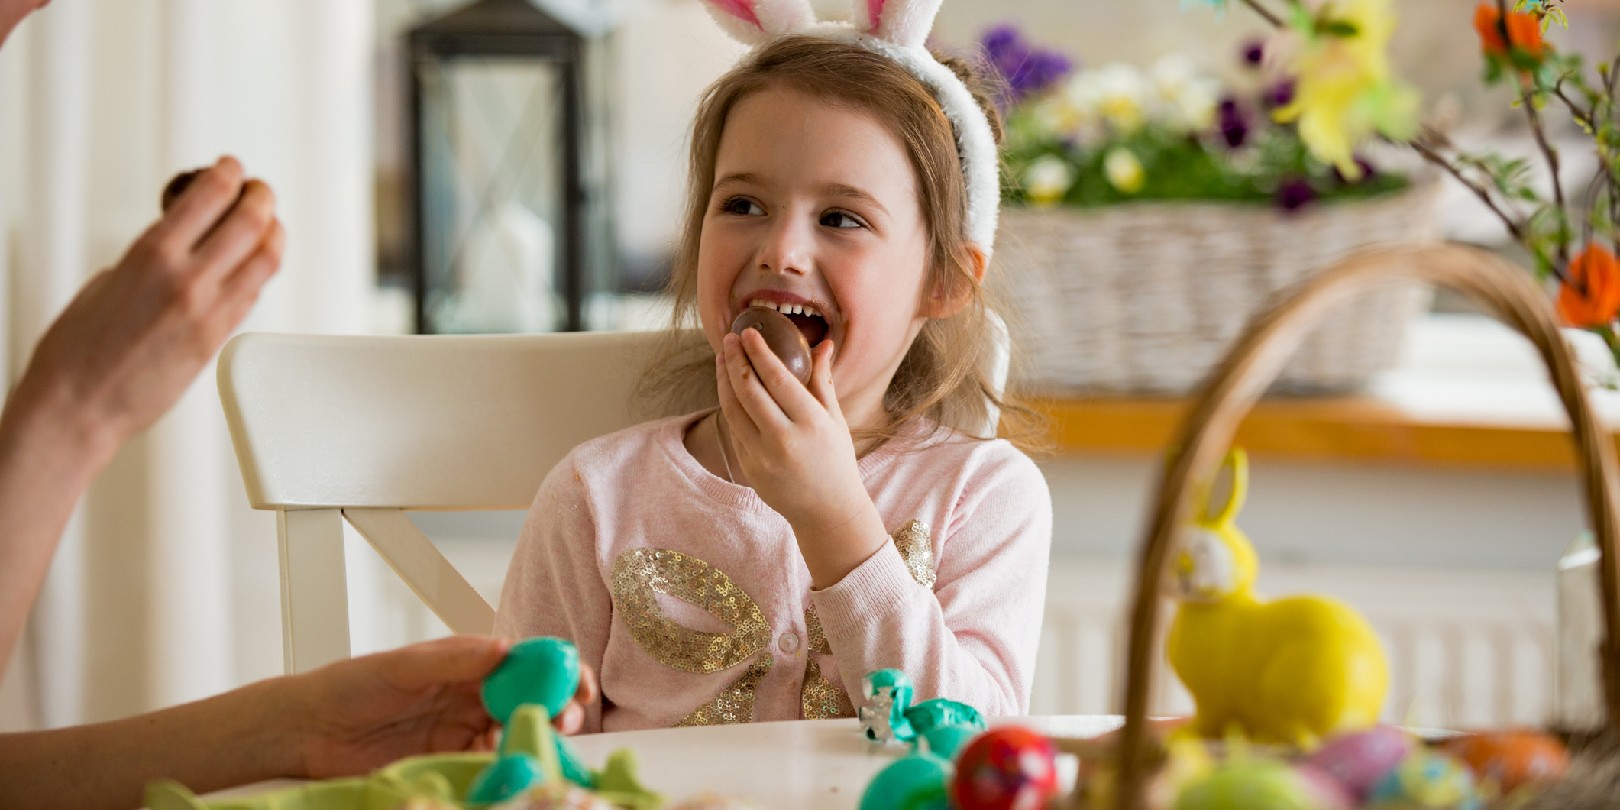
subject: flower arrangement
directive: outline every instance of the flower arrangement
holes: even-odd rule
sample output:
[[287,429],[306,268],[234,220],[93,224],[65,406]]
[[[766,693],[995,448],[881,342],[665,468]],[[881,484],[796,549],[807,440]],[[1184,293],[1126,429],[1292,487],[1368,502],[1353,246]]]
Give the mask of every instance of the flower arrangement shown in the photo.
[[1004,80],[997,98],[1006,122],[1007,199],[1010,204],[1036,206],[1099,206],[1131,201],[1188,201],[1271,202],[1291,212],[1320,199],[1382,194],[1407,186],[1401,175],[1377,171],[1365,157],[1347,152],[1346,160],[1327,159],[1307,147],[1304,125],[1278,119],[1299,100],[1296,77],[1265,62],[1262,42],[1243,47],[1236,79],[1223,81],[1181,56],[1165,57],[1145,70],[1121,63],[1077,70],[1065,55],[1028,42],[1015,28],[1004,26],[987,31],[980,44],[990,69]]
[[[1438,131],[1414,127],[1416,105],[1392,77],[1382,50],[1394,23],[1389,0],[1285,0],[1281,14],[1261,0],[1237,0],[1272,25],[1279,34],[1267,45],[1288,52],[1301,80],[1299,98],[1290,113],[1299,116],[1301,136],[1314,154],[1340,162],[1354,143],[1376,135],[1404,143],[1466,187],[1501,221],[1508,234],[1530,253],[1537,276],[1557,284],[1556,309],[1566,324],[1597,333],[1620,364],[1616,322],[1620,314],[1620,227],[1620,130],[1615,102],[1620,76],[1620,56],[1591,68],[1581,55],[1557,51],[1543,36],[1551,25],[1568,26],[1561,0],[1485,0],[1476,7],[1472,21],[1483,60],[1483,82],[1511,87],[1551,180],[1545,188],[1531,182],[1531,160],[1464,150]],[[1560,152],[1548,137],[1551,118],[1572,125],[1590,139],[1598,170],[1581,188],[1566,188],[1560,179]],[[1222,9],[1229,0],[1199,0]]]

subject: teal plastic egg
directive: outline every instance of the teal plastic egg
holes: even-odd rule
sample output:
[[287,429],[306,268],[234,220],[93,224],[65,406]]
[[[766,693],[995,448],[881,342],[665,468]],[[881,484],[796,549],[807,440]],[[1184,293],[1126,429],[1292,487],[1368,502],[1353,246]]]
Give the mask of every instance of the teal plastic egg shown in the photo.
[[926,744],[928,752],[949,760],[955,760],[960,750],[969,740],[982,733],[982,729],[965,725],[947,725],[930,729],[921,735],[922,739]]
[[898,759],[879,772],[867,786],[860,800],[859,810],[949,810],[947,788],[952,772],[952,765],[943,758],[927,753],[914,753]]
[[1188,782],[1176,799],[1175,810],[1320,810],[1320,798],[1310,784],[1284,762],[1267,759],[1245,759],[1223,763],[1208,774]]
[[569,641],[552,637],[534,637],[517,643],[509,651],[505,659],[483,682],[482,695],[484,705],[494,719],[505,725],[514,711],[522,704],[535,704],[545,708],[549,716],[555,717],[575,693],[579,684],[580,664],[577,648]]
[[1475,780],[1469,769],[1450,756],[1419,746],[1392,771],[1373,784],[1368,796],[1367,807],[1396,807],[1406,809],[1429,808],[1447,808],[1451,810],[1476,810],[1481,804]]
[[468,800],[473,803],[493,803],[507,800],[542,782],[545,776],[537,759],[526,754],[511,754],[499,757],[475,778],[469,791]]

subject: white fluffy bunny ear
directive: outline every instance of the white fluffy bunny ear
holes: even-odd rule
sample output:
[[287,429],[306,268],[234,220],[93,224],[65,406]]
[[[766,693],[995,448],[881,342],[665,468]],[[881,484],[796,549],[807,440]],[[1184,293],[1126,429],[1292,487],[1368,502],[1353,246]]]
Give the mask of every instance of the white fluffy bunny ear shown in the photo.
[[941,0],[854,0],[853,19],[858,28],[863,27],[874,37],[908,48],[921,48],[924,44],[941,4]]
[[748,45],[756,45],[775,38],[807,29],[816,23],[816,16],[808,0],[703,0],[706,7],[722,28],[734,38]]

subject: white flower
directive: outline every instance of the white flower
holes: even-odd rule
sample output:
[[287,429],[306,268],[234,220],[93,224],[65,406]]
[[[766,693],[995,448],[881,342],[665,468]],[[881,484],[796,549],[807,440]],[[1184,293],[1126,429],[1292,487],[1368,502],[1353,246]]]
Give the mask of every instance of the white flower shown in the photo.
[[1049,155],[1037,159],[1025,170],[1022,180],[1026,193],[1031,203],[1036,206],[1048,206],[1059,202],[1067,192],[1074,179],[1074,171],[1067,162],[1057,157]]
[[1144,123],[1147,111],[1153,100],[1152,88],[1146,78],[1137,68],[1121,63],[1111,63],[1096,69],[1077,73],[1065,89],[1065,94],[1071,104],[1083,114],[1092,112],[1122,133],[1134,132]]
[[1163,126],[1177,133],[1200,131],[1207,128],[1213,123],[1220,92],[1220,84],[1214,77],[1201,73],[1192,61],[1181,55],[1170,55],[1161,59],[1150,68],[1149,74],[1158,102],[1155,116]]

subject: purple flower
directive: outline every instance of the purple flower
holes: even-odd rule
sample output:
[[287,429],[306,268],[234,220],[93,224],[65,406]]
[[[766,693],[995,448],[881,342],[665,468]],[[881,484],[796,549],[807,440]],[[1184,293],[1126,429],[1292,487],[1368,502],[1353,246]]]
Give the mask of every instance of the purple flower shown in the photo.
[[1223,98],[1217,103],[1216,120],[1223,142],[1230,148],[1239,148],[1247,142],[1251,127],[1250,112],[1235,99],[1229,96]]
[[1296,176],[1290,176],[1283,179],[1276,192],[1274,199],[1275,204],[1287,212],[1295,212],[1314,201],[1317,195],[1315,190],[1304,177]]
[[1263,40],[1250,40],[1241,47],[1241,60],[1244,67],[1257,68],[1262,64],[1265,53],[1265,44]]
[[1296,89],[1296,82],[1290,78],[1278,81],[1263,92],[1262,101],[1267,109],[1275,109],[1289,105],[1294,100]]
[[1069,73],[1073,66],[1071,60],[1059,52],[1036,47],[1029,44],[1015,28],[1008,24],[990,29],[981,38],[981,45],[989,68],[1003,79],[1004,87],[998,94],[997,103],[1004,110],[1022,99],[1050,87]]

